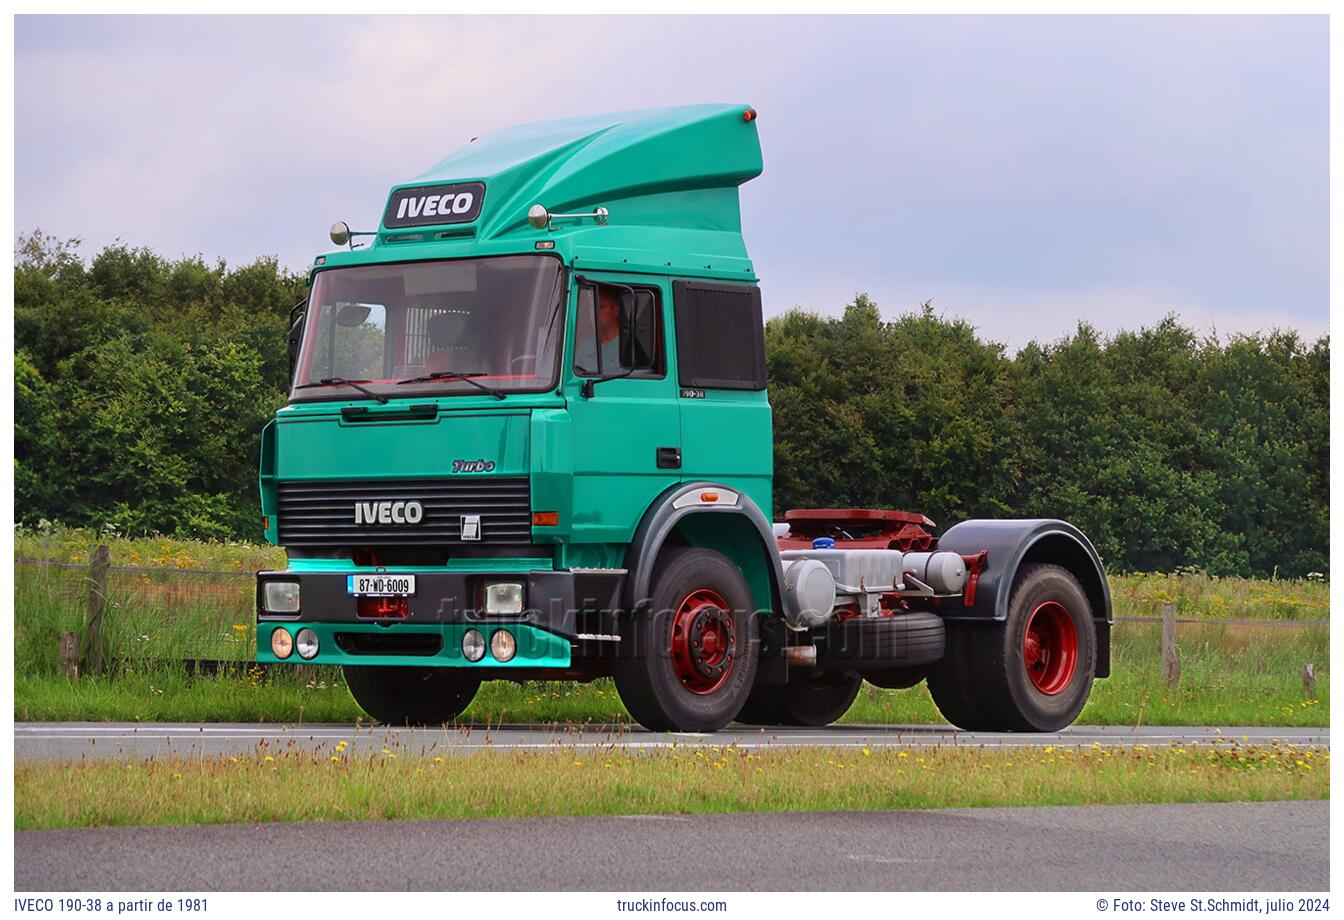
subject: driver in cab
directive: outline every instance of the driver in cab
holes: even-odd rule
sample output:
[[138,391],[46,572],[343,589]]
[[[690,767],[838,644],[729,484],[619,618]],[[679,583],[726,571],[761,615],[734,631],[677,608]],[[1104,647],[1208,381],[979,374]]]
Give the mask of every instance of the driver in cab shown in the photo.
[[[619,289],[602,286],[597,288],[597,321],[595,330],[591,301],[582,297],[579,304],[575,345],[575,368],[579,373],[590,375],[620,373],[620,318],[621,310]],[[599,349],[601,361],[599,365]]]

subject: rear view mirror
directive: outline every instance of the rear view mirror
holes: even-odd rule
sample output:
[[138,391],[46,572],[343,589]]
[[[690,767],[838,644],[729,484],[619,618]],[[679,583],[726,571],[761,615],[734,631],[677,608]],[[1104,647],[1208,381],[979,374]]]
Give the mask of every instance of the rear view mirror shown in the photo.
[[306,312],[297,312],[291,311],[291,325],[287,334],[287,343],[289,371],[289,376],[292,383],[297,364],[298,356],[302,340],[306,316]]
[[368,304],[348,303],[340,306],[335,317],[337,325],[344,327],[359,327],[367,320],[371,312],[371,308]]

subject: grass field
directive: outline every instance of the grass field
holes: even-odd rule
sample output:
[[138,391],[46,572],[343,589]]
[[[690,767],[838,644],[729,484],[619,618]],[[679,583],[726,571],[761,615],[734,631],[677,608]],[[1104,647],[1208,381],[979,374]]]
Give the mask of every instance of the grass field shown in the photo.
[[[1328,630],[1321,628],[1246,627],[1192,624],[1179,629],[1184,674],[1179,690],[1170,690],[1161,681],[1158,626],[1121,623],[1116,626],[1112,677],[1097,682],[1079,721],[1085,724],[1329,726]],[[114,678],[70,680],[55,674],[16,674],[15,719],[22,721],[73,721],[77,720],[329,722],[353,721],[362,716],[335,668],[297,667],[274,671],[269,679],[244,669],[238,676],[189,677],[179,668],[131,668]],[[540,722],[603,724],[630,721],[610,680],[586,684],[562,682],[516,684],[488,682],[461,720],[475,723]],[[942,721],[925,687],[895,692],[865,685],[844,723],[936,723]],[[1298,671],[1303,661],[1317,662],[1317,697],[1305,700]]]
[[[252,570],[284,566],[284,553],[272,547],[203,543],[166,538],[109,541],[114,565],[138,565],[157,570],[113,570],[108,630],[116,654],[129,662],[111,678],[67,679],[59,675],[58,635],[82,627],[84,574],[80,566],[99,537],[86,532],[55,529],[16,535],[16,557],[50,559],[73,567],[21,564],[16,567],[15,718],[21,720],[263,721],[351,721],[360,715],[337,671],[309,668],[282,669],[265,679],[245,667],[253,655]],[[1160,634],[1157,624],[1119,622],[1113,632],[1113,677],[1098,683],[1080,721],[1095,724],[1217,724],[1321,726],[1329,724],[1328,584],[1312,581],[1256,581],[1185,575],[1122,575],[1111,579],[1117,616],[1153,616],[1168,602],[1176,604],[1181,615],[1208,621],[1178,627],[1183,674],[1179,690],[1168,690],[1160,678]],[[606,723],[629,720],[609,680],[586,684],[488,684],[462,718],[469,721]],[[889,692],[866,685],[844,722],[924,723],[941,721],[925,688]],[[186,658],[225,659],[241,663],[236,676],[189,679],[178,666],[161,663]],[[1302,627],[1226,625],[1217,620],[1308,620],[1321,624]],[[1305,700],[1299,672],[1307,661],[1316,664],[1317,694]],[[237,574],[201,574],[195,569]]]
[[575,749],[522,753],[505,752],[401,758],[389,751],[356,760],[341,743],[317,752],[185,760],[19,764],[15,767],[15,829],[125,825],[379,819],[793,811],[873,810],[999,806],[1244,801],[1329,798],[1329,752],[1282,745],[1111,749],[802,749],[756,753],[731,747],[634,754]]

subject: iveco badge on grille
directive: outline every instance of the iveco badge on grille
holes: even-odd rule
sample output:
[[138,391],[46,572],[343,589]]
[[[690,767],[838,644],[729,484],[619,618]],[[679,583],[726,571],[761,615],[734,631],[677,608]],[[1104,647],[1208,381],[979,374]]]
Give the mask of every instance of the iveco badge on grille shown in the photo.
[[462,516],[461,537],[462,541],[479,541],[481,538],[481,516],[478,514],[465,514]]
[[354,523],[359,524],[419,524],[423,517],[423,507],[419,501],[380,501],[376,502],[354,502]]

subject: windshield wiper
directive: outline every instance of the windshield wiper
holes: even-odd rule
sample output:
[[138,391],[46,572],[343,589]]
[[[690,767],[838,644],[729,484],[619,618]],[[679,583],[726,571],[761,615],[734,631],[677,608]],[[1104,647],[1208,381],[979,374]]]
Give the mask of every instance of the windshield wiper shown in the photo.
[[336,386],[340,385],[349,386],[377,401],[381,404],[389,403],[389,398],[383,394],[377,393],[361,385],[372,381],[368,380],[350,380],[338,377],[331,378],[323,378],[318,381],[297,386],[295,390],[317,387]]
[[482,372],[470,372],[440,371],[399,381],[396,385],[404,385],[437,381],[442,380],[461,380],[494,397],[501,400],[506,398],[503,392],[495,388],[480,383],[473,378],[478,377],[489,376]]

